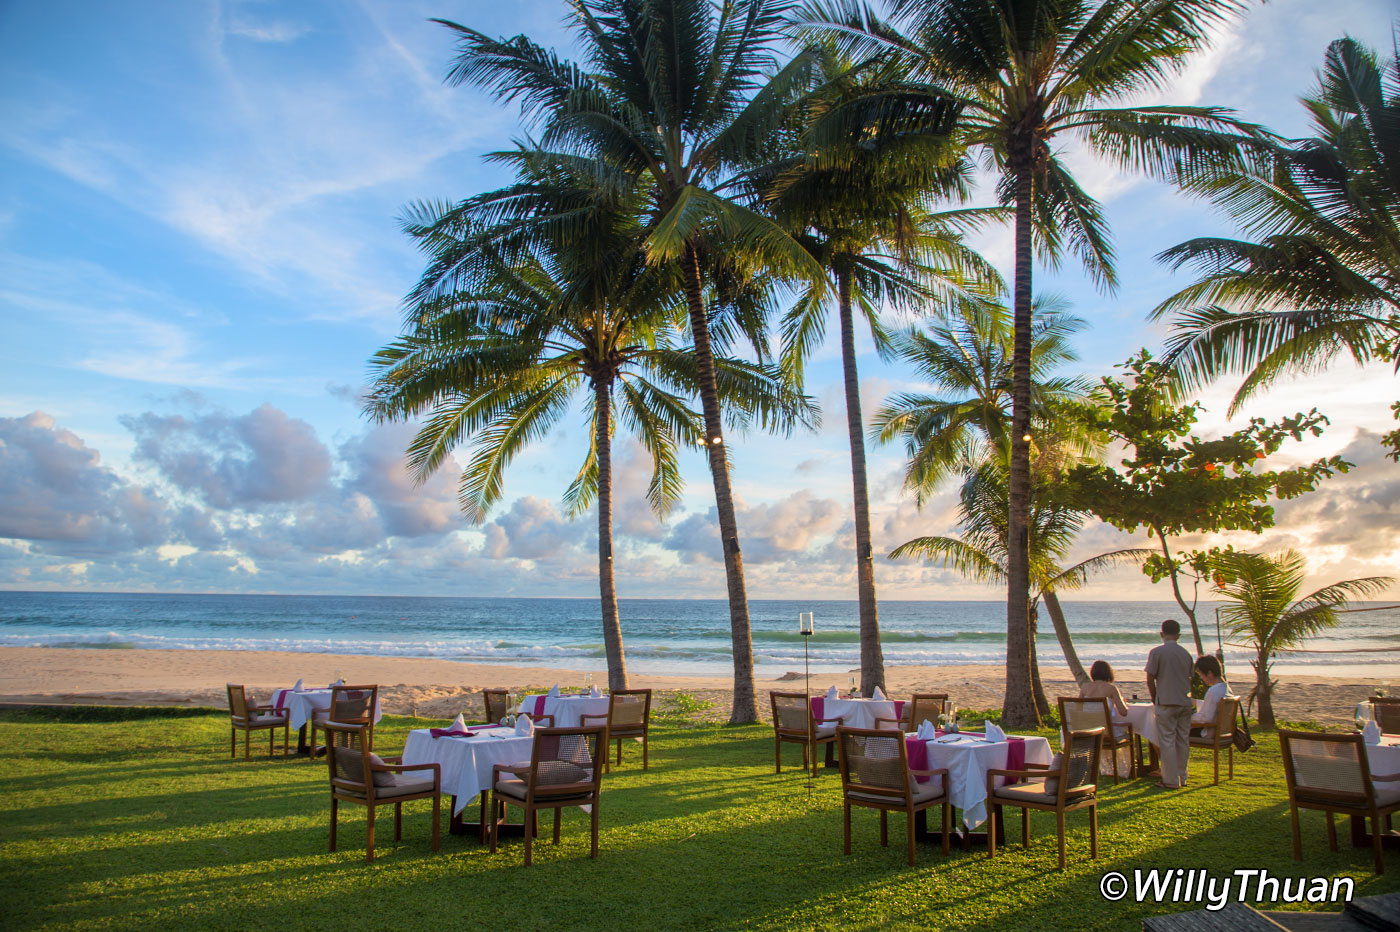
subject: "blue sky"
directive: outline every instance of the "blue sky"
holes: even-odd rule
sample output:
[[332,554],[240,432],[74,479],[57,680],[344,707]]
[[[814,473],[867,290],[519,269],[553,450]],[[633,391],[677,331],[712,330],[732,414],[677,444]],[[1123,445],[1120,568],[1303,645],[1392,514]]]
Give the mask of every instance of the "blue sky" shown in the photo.
[[[454,509],[455,474],[414,489],[400,466],[408,428],[369,426],[358,413],[369,356],[398,332],[398,302],[421,268],[395,217],[413,199],[464,197],[505,180],[480,158],[519,131],[515,113],[472,89],[442,85],[453,42],[433,16],[568,49],[558,0],[483,2],[74,2],[10,0],[0,6],[0,312],[4,364],[0,384],[0,588],[590,596],[596,593],[595,520],[565,518],[558,501],[583,454],[583,428],[569,425],[519,459],[507,479],[505,501],[482,527],[469,528]],[[825,347],[808,376],[825,418],[816,435],[730,438],[751,597],[854,597],[849,467],[835,345]],[[1280,507],[1279,529],[1244,546],[1304,546],[1318,580],[1393,572],[1400,559],[1400,468],[1381,460],[1374,435],[1386,429],[1397,380],[1387,371],[1344,367],[1279,387],[1250,410],[1271,417],[1320,406],[1334,426],[1294,456],[1342,452],[1360,467],[1315,495]],[[1285,135],[1306,130],[1297,97],[1309,89],[1327,42],[1345,33],[1389,50],[1392,6],[1387,0],[1275,0],[1231,24],[1160,99],[1231,107]],[[1205,206],[1071,152],[1082,181],[1107,204],[1120,260],[1120,292],[1102,296],[1075,265],[1040,273],[1038,289],[1060,292],[1091,325],[1078,341],[1083,371],[1098,375],[1163,334],[1145,312],[1181,284],[1151,257],[1185,238],[1229,229]],[[720,597],[724,594],[708,477],[698,454],[687,453],[685,504],[663,524],[648,514],[642,498],[647,469],[623,439],[617,469],[620,594]],[[917,510],[901,492],[898,449],[871,450],[871,485],[877,553],[916,535],[951,531],[952,492]],[[918,564],[881,564],[878,584],[883,598],[997,598],[997,592]],[[902,366],[882,364],[867,347],[860,360],[865,410],[912,382]],[[1094,598],[1167,598],[1133,569],[1101,579],[1085,595]],[[1221,431],[1230,385],[1208,391],[1204,431]],[[1009,274],[1010,234],[993,230],[977,245]],[[1122,545],[1126,537],[1099,526],[1083,534],[1081,553]]]

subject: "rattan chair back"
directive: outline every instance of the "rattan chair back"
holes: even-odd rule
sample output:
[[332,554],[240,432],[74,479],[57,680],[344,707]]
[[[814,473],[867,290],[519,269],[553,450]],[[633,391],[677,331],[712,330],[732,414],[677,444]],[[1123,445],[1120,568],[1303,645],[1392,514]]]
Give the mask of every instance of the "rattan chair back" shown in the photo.
[[1060,796],[1067,801],[1095,793],[1103,737],[1106,733],[1103,727],[1071,731],[1061,749]]
[[807,735],[811,713],[809,697],[802,693],[778,692],[770,692],[774,726],[779,732]]
[[1109,704],[1107,698],[1067,697],[1058,697],[1062,733],[1068,734],[1072,732],[1101,728],[1107,730],[1112,724]]
[[842,783],[845,790],[904,798],[910,794],[907,754],[904,735],[887,731],[848,728],[838,728]]
[[906,719],[910,730],[917,730],[925,719],[937,727],[949,694],[937,693],[914,693],[911,699]]
[[602,777],[601,757],[605,749],[605,727],[596,726],[576,728],[536,728],[528,784],[531,795],[535,800],[552,796],[597,795]]
[[368,725],[373,723],[373,714],[377,700],[377,685],[363,685],[359,686],[340,685],[333,687],[329,720],[335,723]]
[[236,684],[226,684],[231,717],[238,720],[246,721],[250,720],[249,706],[256,703],[250,703],[248,699],[245,686]]
[[1370,699],[1375,720],[1382,733],[1389,734],[1400,734],[1400,697],[1374,697]]
[[500,723],[505,719],[509,711],[509,691],[504,689],[483,689],[482,693],[485,713],[484,721],[490,724]]
[[1351,806],[1369,806],[1373,793],[1362,736],[1354,734],[1305,733],[1280,731],[1281,748],[1284,760],[1286,781],[1291,794],[1300,799]]
[[613,690],[610,696],[609,726],[612,730],[620,732],[637,731],[643,726],[649,724],[649,712],[651,701],[651,689],[636,689],[634,690]]

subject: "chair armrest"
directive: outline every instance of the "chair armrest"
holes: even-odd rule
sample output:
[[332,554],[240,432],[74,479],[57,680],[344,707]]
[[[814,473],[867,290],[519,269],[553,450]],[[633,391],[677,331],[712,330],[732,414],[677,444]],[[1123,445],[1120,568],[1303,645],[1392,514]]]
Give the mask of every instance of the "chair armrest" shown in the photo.
[[402,755],[397,756],[387,757],[381,757],[381,761],[386,764],[390,764],[400,766],[402,766]]
[[913,775],[918,776],[942,776],[946,778],[950,770],[946,768],[923,770],[911,768],[908,772]]
[[996,776],[1014,777],[1026,779],[1041,778],[1045,778],[1053,774],[1048,769],[1026,770],[990,769],[986,772],[989,778]]
[[527,717],[531,717],[533,722],[540,723],[548,722],[544,727],[555,727],[555,717],[551,714],[544,714],[534,717],[529,716],[526,712]]
[[383,770],[393,772],[403,772],[425,770],[432,770],[436,774],[440,775],[441,764],[435,763],[422,763],[424,764],[405,765],[401,764],[389,765],[383,768],[377,767],[371,768],[375,770]]
[[823,723],[830,723],[843,724],[844,720],[839,717],[834,718],[821,718],[813,720],[815,725],[819,725]]
[[275,712],[280,711],[288,711],[285,709],[279,709],[272,705],[268,704],[269,705],[256,705],[248,706],[247,709],[250,712],[258,712],[271,711]]
[[874,721],[874,728],[881,731],[882,723],[889,723],[897,727],[896,728],[891,730],[899,730],[898,726],[902,723],[903,719],[893,718],[887,718],[877,717]]
[[521,772],[528,772],[530,768],[530,762],[506,764],[494,764],[492,768],[492,782],[494,785],[496,774],[503,772],[513,773],[518,775]]
[[581,725],[586,724],[589,719],[597,719],[601,720],[606,724],[608,721],[609,715],[605,713],[598,713],[594,714],[589,714],[581,715],[580,718]]
[[1372,774],[1372,781],[1391,782],[1400,780],[1400,773],[1382,775]]

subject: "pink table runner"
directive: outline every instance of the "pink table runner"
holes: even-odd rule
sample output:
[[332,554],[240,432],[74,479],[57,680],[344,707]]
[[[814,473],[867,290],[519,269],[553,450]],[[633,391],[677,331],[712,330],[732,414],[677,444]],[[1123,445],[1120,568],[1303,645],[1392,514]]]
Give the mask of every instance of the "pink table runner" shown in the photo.
[[547,695],[534,696],[534,714],[530,717],[533,719],[538,719],[545,714],[545,707]]
[[452,736],[472,737],[477,733],[469,731],[449,729],[431,728],[428,730],[433,738]]
[[[913,737],[907,737],[906,744],[908,763],[911,770],[928,770],[928,752],[926,741]],[[1012,770],[1022,770],[1025,765],[1025,739],[1009,735],[1006,740],[1008,744],[1007,763],[1005,769]],[[983,733],[965,732],[962,733],[975,737],[985,737]],[[916,781],[921,783],[928,782],[929,776],[916,777]],[[1013,782],[1010,778],[1003,777],[1003,786]],[[936,732],[936,737],[942,736],[945,732],[941,731]]]

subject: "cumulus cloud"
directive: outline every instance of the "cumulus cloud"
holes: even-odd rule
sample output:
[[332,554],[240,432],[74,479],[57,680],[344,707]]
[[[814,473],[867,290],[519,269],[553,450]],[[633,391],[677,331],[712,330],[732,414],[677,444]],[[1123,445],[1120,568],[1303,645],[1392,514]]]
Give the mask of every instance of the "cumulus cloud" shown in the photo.
[[526,495],[513,502],[509,509],[486,526],[486,555],[496,559],[511,558],[538,560],[559,556],[577,546],[588,535],[587,522],[571,522],[564,517],[552,502]]
[[[801,490],[774,502],[750,507],[741,502],[736,507],[740,544],[746,564],[792,559],[804,554],[813,545],[838,531],[846,519],[848,505],[835,499],[818,497],[808,490]],[[677,552],[683,562],[718,561],[721,556],[717,512],[713,507],[703,514],[694,513],[677,523],[664,542],[665,547]]]
[[42,542],[51,549],[71,553],[102,553],[144,547],[162,541],[169,530],[165,504],[151,489],[132,484],[101,464],[100,454],[69,430],[58,427],[53,417],[40,410],[21,418],[0,418],[0,537]]
[[415,432],[415,426],[407,424],[390,424],[376,427],[342,444],[339,452],[352,477],[347,484],[348,488],[365,496],[371,501],[382,519],[385,531],[390,535],[411,537],[440,534],[466,525],[457,504],[457,473],[454,461],[450,459],[421,485],[415,484],[405,464],[405,451]]
[[331,471],[331,456],[308,423],[291,417],[268,403],[243,416],[219,411],[189,416],[177,415],[163,416],[150,412],[120,420],[136,437],[135,458],[154,465],[164,477],[182,491],[197,494],[212,507],[228,509],[302,500],[323,489]]

